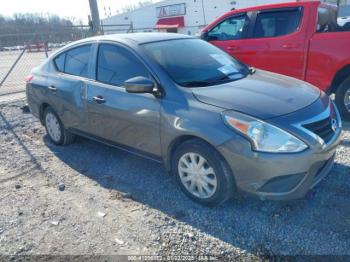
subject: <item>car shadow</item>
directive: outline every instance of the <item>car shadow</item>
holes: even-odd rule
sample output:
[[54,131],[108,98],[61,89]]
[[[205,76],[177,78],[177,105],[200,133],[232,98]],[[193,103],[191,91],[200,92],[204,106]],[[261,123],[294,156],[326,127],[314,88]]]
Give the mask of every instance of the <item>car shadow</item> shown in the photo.
[[[128,193],[135,200],[202,231],[235,247],[243,249],[254,254],[303,254],[307,252],[318,254],[336,247],[337,252],[347,252],[350,241],[349,223],[345,221],[350,221],[350,167],[337,162],[332,172],[320,185],[313,190],[302,200],[283,202],[262,201],[240,196],[236,197],[231,201],[218,207],[208,208],[197,204],[188,199],[177,187],[173,176],[169,176],[162,165],[105,145],[79,137],[75,143],[66,147],[58,147],[51,143],[46,134],[44,141],[50,150],[62,161],[78,172],[95,181],[104,188]],[[337,235],[332,237],[327,232]],[[345,246],[339,246],[340,241]]]

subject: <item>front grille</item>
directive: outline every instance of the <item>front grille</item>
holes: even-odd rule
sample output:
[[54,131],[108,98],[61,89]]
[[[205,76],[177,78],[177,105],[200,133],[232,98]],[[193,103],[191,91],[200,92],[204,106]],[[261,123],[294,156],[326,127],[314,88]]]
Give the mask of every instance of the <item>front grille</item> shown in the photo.
[[332,121],[331,117],[329,117],[322,120],[315,122],[303,125],[303,127],[309,130],[323,139],[325,143],[328,143],[330,141],[334,134],[335,133],[333,129],[332,128]]

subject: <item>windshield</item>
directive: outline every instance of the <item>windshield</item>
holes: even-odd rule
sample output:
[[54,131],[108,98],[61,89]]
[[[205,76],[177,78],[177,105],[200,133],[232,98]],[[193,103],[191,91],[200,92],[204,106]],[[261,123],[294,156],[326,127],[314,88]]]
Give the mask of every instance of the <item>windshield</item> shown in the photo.
[[187,87],[198,87],[214,85],[237,80],[243,78],[248,74],[249,70],[246,66],[242,64],[221,50],[206,42],[198,39],[177,39],[144,44],[143,46],[147,54],[162,67],[177,84]]

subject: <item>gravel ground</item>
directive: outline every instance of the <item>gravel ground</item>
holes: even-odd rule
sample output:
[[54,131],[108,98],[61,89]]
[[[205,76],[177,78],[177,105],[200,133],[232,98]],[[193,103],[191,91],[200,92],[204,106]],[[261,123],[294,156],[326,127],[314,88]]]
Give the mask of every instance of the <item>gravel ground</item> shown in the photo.
[[350,124],[345,124],[342,143],[338,150],[335,167],[329,176],[302,200],[283,203],[257,200],[239,197],[228,203],[216,208],[206,208],[192,202],[178,190],[175,184],[174,178],[166,175],[164,168],[158,164],[101,144],[81,138],[68,147],[58,147],[49,142],[44,129],[36,119],[23,111],[24,101],[19,101],[0,105],[0,255],[46,254],[85,255],[117,254],[150,255],[190,255],[197,254],[239,259],[262,260],[274,255],[350,255]]

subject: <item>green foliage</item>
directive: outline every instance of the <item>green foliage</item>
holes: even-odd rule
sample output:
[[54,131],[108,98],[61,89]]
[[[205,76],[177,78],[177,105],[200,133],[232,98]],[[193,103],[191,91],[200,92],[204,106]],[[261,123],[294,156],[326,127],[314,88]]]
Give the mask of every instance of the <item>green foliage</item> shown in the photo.
[[88,33],[87,28],[81,28],[74,26],[72,21],[65,18],[61,18],[57,15],[47,14],[25,13],[26,14],[17,13],[10,17],[5,17],[0,15],[0,47],[8,46],[32,44],[48,42],[55,43],[71,41],[85,37]]

